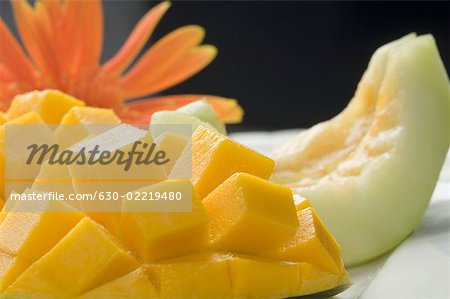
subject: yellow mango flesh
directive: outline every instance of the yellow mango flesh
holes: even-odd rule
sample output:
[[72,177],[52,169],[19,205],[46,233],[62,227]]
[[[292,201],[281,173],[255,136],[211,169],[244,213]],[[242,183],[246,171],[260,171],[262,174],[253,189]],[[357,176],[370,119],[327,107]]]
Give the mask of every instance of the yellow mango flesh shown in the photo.
[[14,256],[0,251],[0,292],[6,288],[24,271],[30,266],[30,262],[19,257]]
[[[74,190],[78,193],[90,194],[94,194],[98,192],[115,192],[122,194],[144,187],[156,181],[161,181],[167,178],[164,166],[152,164],[148,165],[143,164],[137,165],[135,162],[129,170],[124,170],[124,165],[120,165],[115,162],[104,165],[97,164],[91,165],[79,165],[73,164],[69,165],[69,170],[72,177]],[[86,139],[69,148],[77,154],[83,147],[87,151],[92,149],[98,145],[100,146],[98,150],[102,152],[107,151],[113,154],[119,150],[125,153],[129,153],[136,141],[142,142],[138,150],[142,150],[142,144],[147,143],[150,147],[153,141],[147,130],[142,130],[130,125],[122,124],[94,137]],[[83,210],[92,218],[116,234],[119,228],[121,205],[121,201],[84,201],[80,202]]]
[[336,274],[341,273],[343,266],[340,255],[339,245],[320,219],[312,207],[308,207],[298,212],[299,225],[296,234],[284,244],[274,257],[285,260],[300,262],[307,262],[318,266],[331,273]]
[[90,290],[98,286],[121,276],[137,268],[139,263],[128,251],[121,247],[105,229],[90,219],[85,217],[58,243],[46,254],[22,273],[12,285],[7,289],[5,293],[18,295],[30,293],[38,293],[59,296],[74,296]]
[[260,154],[242,145],[215,131],[202,127],[198,127],[192,137],[192,180],[195,188],[201,198],[205,197],[225,180],[230,176],[237,172],[245,172],[266,179],[270,176],[274,167],[274,163],[271,159]]
[[157,264],[145,264],[144,267],[155,282],[159,291],[160,298],[232,298],[231,284],[229,279],[227,261],[219,257],[207,254],[202,254],[198,255],[188,256],[171,261],[167,261]]
[[300,294],[300,268],[298,263],[293,263],[270,260],[256,259],[253,257],[237,256],[228,260],[230,278],[234,297],[239,298],[283,298]]
[[[150,262],[161,259],[189,253],[206,247],[208,243],[208,218],[202,203],[194,191],[192,191],[192,212],[123,212],[120,228],[121,237],[135,250],[142,260],[146,262]],[[143,193],[170,192],[175,190],[172,182],[168,181],[155,184],[141,189],[135,192]],[[134,204],[132,201],[124,201],[124,211],[129,210],[126,205]]]
[[[9,155],[9,159],[5,162],[6,146],[5,148],[6,130],[5,126],[10,125],[36,125],[33,136],[30,136],[30,130],[26,130],[27,136],[21,136],[26,140],[22,141],[28,144],[27,145],[35,143],[42,144],[54,144],[56,141],[51,131],[44,123],[40,116],[36,112],[31,111],[0,126],[0,197],[5,198],[5,172],[6,162],[8,162],[9,167],[8,178],[23,179],[34,178],[37,174],[39,170],[39,166],[35,164],[24,167],[28,154],[25,150],[26,146],[21,146],[13,155]],[[22,192],[27,187],[31,186],[31,182],[16,182],[13,189],[18,192]],[[13,127],[14,133],[18,133],[20,129],[19,127]],[[15,146],[19,147],[17,143]]]
[[154,142],[158,145],[158,149],[165,151],[166,157],[170,159],[170,161],[164,165],[167,173],[170,173],[174,165],[180,156],[183,150],[186,146],[188,142],[188,137],[183,135],[172,132],[165,132],[157,137]]
[[60,145],[65,148],[83,139],[92,134],[99,134],[113,127],[108,125],[113,125],[120,124],[121,121],[112,109],[106,109],[90,107],[83,107],[75,106],[70,109],[63,117],[58,127],[55,131],[55,135]]
[[78,297],[80,298],[87,299],[121,298],[154,298],[158,297],[158,292],[155,285],[151,281],[142,267],[123,276],[102,285]]
[[8,119],[5,112],[0,111],[0,125],[5,123],[9,120]]
[[306,295],[315,293],[331,289],[339,285],[340,279],[344,279],[346,276],[346,272],[341,273],[340,276],[330,273],[323,269],[312,264],[308,263],[300,263],[300,290],[302,295]]
[[292,194],[289,188],[269,182],[252,175],[243,173],[235,173],[206,197],[203,202],[210,220],[210,230],[211,246],[217,249],[252,254],[260,254],[272,248],[278,247],[288,238],[295,233],[298,223],[295,207],[292,198]]
[[42,119],[46,124],[59,124],[63,116],[74,106],[85,106],[84,102],[77,99],[71,96],[56,90],[34,91],[16,96],[13,100],[7,112],[8,119],[13,119],[31,111],[35,111]]

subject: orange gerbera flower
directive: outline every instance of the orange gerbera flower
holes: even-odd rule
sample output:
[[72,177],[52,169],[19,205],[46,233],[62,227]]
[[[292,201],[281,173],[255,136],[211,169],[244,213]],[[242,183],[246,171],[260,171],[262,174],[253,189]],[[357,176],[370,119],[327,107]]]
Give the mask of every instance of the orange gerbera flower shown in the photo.
[[[68,0],[62,1],[48,0],[36,1],[34,8],[25,0],[11,1],[15,17],[15,23],[27,53],[21,47],[2,20],[0,18],[0,109],[6,110],[14,95],[37,89],[55,88],[84,100],[88,105],[115,109],[124,121],[136,123],[148,122],[152,113],[159,110],[172,110],[189,102],[204,98],[212,103],[223,121],[229,123],[239,122],[242,117],[242,110],[235,100],[207,95],[182,95],[155,97],[150,97],[191,77],[205,67],[215,58],[217,51],[215,47],[210,45],[201,45],[204,35],[203,28],[192,25],[179,28],[163,37],[147,50],[137,62],[128,69],[147,41],[158,23],[170,6],[170,2],[162,2],[154,7],[141,19],[117,54],[103,65],[99,64],[103,40],[103,14],[101,0]],[[145,100],[130,102],[129,99],[149,97]]]

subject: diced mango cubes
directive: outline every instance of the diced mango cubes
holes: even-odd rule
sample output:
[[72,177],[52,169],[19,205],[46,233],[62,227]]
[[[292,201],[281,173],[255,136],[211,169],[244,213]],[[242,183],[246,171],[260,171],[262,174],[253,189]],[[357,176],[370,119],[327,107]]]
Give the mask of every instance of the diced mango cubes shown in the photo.
[[154,280],[160,292],[160,298],[218,298],[232,298],[231,284],[229,279],[227,261],[219,256],[206,254],[199,254],[201,255],[186,256],[182,258],[163,262],[158,264],[149,264],[143,265],[149,274]]
[[342,272],[343,266],[340,255],[339,245],[320,219],[315,211],[310,206],[298,212],[299,225],[296,234],[283,245],[275,257],[286,260],[302,262],[307,262],[316,265],[333,274],[338,274]]
[[[189,253],[206,247],[208,242],[208,219],[201,200],[199,199],[189,183],[192,194],[192,212],[126,212],[122,213],[121,228],[121,236],[138,254],[144,261],[149,262],[161,259]],[[168,181],[155,184],[137,191],[137,193],[161,193],[174,191],[174,187],[173,182]],[[126,206],[134,203],[129,201],[124,201],[124,206],[123,211],[128,210]]]
[[20,257],[14,256],[10,254],[0,251],[0,292],[6,288],[24,271],[30,266],[30,262]]
[[35,111],[42,119],[46,124],[59,124],[63,116],[74,106],[85,106],[84,102],[77,99],[71,96],[56,90],[47,89],[42,91],[34,91],[16,96],[13,100],[7,112],[7,119],[13,119],[31,111]]
[[[308,200],[292,193],[291,189],[268,181],[274,166],[272,160],[235,142],[211,128],[200,126],[194,131],[192,139],[161,127],[151,133],[159,135],[154,143],[149,131],[122,123],[112,110],[84,106],[83,102],[56,90],[30,92],[16,97],[7,113],[0,115],[0,191],[4,192],[5,182],[20,181],[19,185],[6,185],[7,193],[11,195],[0,213],[0,298],[77,298],[92,299],[115,298],[281,298],[306,295],[348,285],[349,277],[342,263],[338,244],[319,218]],[[140,156],[129,169],[123,163],[90,163],[52,164],[50,160],[27,169],[21,149],[32,143],[60,144],[66,156],[92,150],[125,157]],[[25,134],[26,130],[16,132],[19,142],[5,154],[5,128],[11,124],[33,124],[40,125]],[[143,163],[143,155],[151,156],[152,149],[164,152],[170,163]],[[204,117],[215,116],[211,107],[190,106],[184,109]],[[30,195],[50,195],[44,191],[66,195],[67,202],[49,198],[40,200],[30,199]],[[83,201],[70,196],[81,192]],[[55,131],[50,128],[49,124],[61,124]],[[6,179],[3,174],[5,167],[9,170]],[[118,193],[108,199],[107,194]],[[0,195],[0,209],[3,202]]]
[[259,254],[279,246],[288,238],[295,233],[298,223],[295,207],[292,198],[292,193],[290,189],[284,186],[275,184],[245,173],[235,173],[206,197],[203,202],[210,220],[210,234],[212,246],[218,249],[251,254]]
[[7,294],[19,295],[30,292],[56,296],[74,296],[79,295],[109,281],[124,275],[138,267],[139,263],[128,251],[121,247],[105,229],[90,219],[85,217],[58,243],[45,255],[26,270],[17,279],[6,291]]
[[113,126],[121,123],[121,121],[112,109],[106,109],[90,107],[86,107],[74,106],[63,117],[59,125],[55,131],[55,135],[60,145],[65,148],[93,134],[99,134],[112,128]]
[[245,172],[266,179],[271,175],[274,165],[274,161],[242,145],[215,131],[199,126],[192,136],[192,180],[195,188],[201,198],[205,197],[220,184],[230,176],[237,172]]
[[283,298],[300,294],[300,268],[298,263],[287,262],[272,260],[267,260],[242,256],[235,256],[228,261],[229,265],[229,273],[234,297],[239,298]]
[[154,298],[158,297],[158,291],[142,267],[123,276],[102,285],[80,296],[79,298],[86,299],[122,298]]
[[179,134],[172,132],[166,132],[156,137],[155,142],[158,146],[158,150],[162,150],[166,153],[166,157],[171,160],[164,165],[168,174],[169,174],[172,168],[180,156],[187,144],[189,140],[187,136]]

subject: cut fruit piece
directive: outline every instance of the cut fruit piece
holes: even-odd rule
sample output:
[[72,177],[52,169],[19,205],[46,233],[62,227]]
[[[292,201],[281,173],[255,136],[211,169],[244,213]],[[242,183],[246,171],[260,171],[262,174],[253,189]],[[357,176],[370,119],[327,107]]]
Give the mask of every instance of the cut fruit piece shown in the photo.
[[300,262],[307,262],[318,266],[329,272],[337,275],[343,270],[343,263],[340,257],[339,245],[328,230],[324,225],[316,213],[310,206],[297,212],[299,224],[296,234],[284,244],[276,254],[274,254],[274,258],[282,260]]
[[168,175],[169,179],[191,179],[192,177],[192,142],[188,141],[180,155],[172,167],[171,171]]
[[172,132],[166,132],[157,137],[155,141],[157,145],[158,150],[162,150],[166,153],[166,157],[170,161],[164,165],[167,173],[171,173],[170,172],[186,146],[189,140],[190,139],[186,136]]
[[347,108],[339,115],[327,122],[319,124],[299,135],[275,151],[276,168],[272,180],[293,186],[295,192],[310,199],[315,209],[340,243],[344,260],[347,265],[357,264],[374,258],[392,249],[414,230],[419,223],[427,207],[449,146],[450,132],[450,95],[449,80],[432,36],[428,35],[417,37],[411,35],[382,47],[374,54],[353,98]]
[[[192,192],[192,212],[123,212],[121,223],[121,237],[135,250],[142,260],[146,262],[151,262],[157,260],[176,256],[200,250],[208,245],[208,219],[202,203],[193,190],[191,183],[183,183],[188,187],[187,192]],[[162,194],[175,191],[181,186],[175,186],[183,182],[176,182],[166,181],[132,192],[140,194],[155,194],[158,192]],[[129,211],[134,209],[126,206],[137,204],[133,201],[124,200],[123,205],[123,211]],[[154,204],[151,200],[148,204]],[[182,200],[188,200],[186,197]]]
[[90,219],[85,217],[58,243],[45,255],[23,272],[11,286],[5,290],[6,295],[14,295],[18,296],[29,294],[35,294],[50,295],[56,297],[64,297],[75,296],[92,289],[112,280],[124,275],[137,268],[140,263],[127,251],[102,227]]
[[19,257],[16,257],[6,253],[0,251],[0,293],[5,289],[23,272],[32,264],[30,262]]
[[[126,170],[124,163],[118,163],[117,157],[116,160],[109,163],[103,164],[97,163],[89,165],[84,164],[82,165],[73,164],[69,165],[69,169],[73,182],[74,190],[78,193],[93,195],[102,192],[109,192],[116,193],[120,196],[135,190],[146,186],[152,183],[165,180],[167,176],[163,165],[136,163],[136,159],[130,161],[130,168]],[[130,125],[122,124],[108,131],[78,143],[68,149],[78,154],[84,147],[85,153],[96,148],[101,152],[110,152],[112,157],[117,154],[119,157],[121,153],[126,156],[121,158],[125,161],[134,150],[134,153],[141,151],[146,155],[149,150],[153,145],[153,140],[147,131]],[[117,233],[120,219],[121,204],[121,200],[92,200],[92,201],[81,201],[82,210],[86,212],[90,217],[106,227],[114,233]]]
[[182,112],[174,111],[158,111],[153,114],[151,119],[150,128],[151,134],[155,138],[164,133],[173,130],[172,125],[190,125],[192,128],[192,133],[200,126],[216,131],[216,129],[210,124],[195,117]]
[[[33,262],[38,259],[49,250],[79,222],[84,216],[66,203],[61,201],[38,201],[22,200],[15,203],[11,211],[7,213],[5,218],[0,225],[0,250],[15,256],[20,256]],[[41,192],[32,190],[28,190],[24,195]]]
[[253,257],[241,256],[237,255],[228,260],[229,272],[234,298],[283,298],[300,295],[300,265],[297,263],[292,263],[273,260],[266,260]]
[[187,256],[177,259],[171,260],[158,264],[147,264],[143,266],[155,282],[159,289],[161,298],[232,298],[231,286],[228,273],[227,261],[220,255],[214,254],[199,254],[191,256]]
[[100,286],[78,297],[84,299],[93,299],[116,298],[155,298],[159,297],[157,289],[150,280],[142,267],[125,275]]
[[293,198],[296,206],[297,211],[299,211],[307,208],[312,207],[312,206],[309,200],[297,194],[294,194]]
[[63,117],[60,124],[55,131],[55,135],[60,145],[65,148],[93,134],[96,135],[113,128],[113,125],[117,125],[121,123],[121,121],[112,109],[106,109],[90,107],[72,107]]
[[205,208],[210,220],[210,230],[211,246],[218,249],[222,250],[252,254],[261,254],[267,251],[278,247],[295,233],[298,223],[295,207],[292,198],[292,193],[289,188],[275,184],[245,173],[237,173],[229,178],[206,197],[203,201]]
[[[30,153],[27,147],[32,144],[47,144],[52,145],[56,143],[56,139],[50,129],[36,112],[31,111],[0,126],[0,197],[4,198],[8,197],[11,191],[22,192],[27,188],[31,186],[33,180],[39,172],[40,165],[34,162],[27,164],[26,162],[30,155]],[[9,181],[6,192],[5,191],[5,179],[14,181]]]
[[219,119],[216,112],[211,104],[207,101],[203,99],[203,100],[196,101],[181,107],[175,111],[186,113],[212,125],[217,131],[223,134],[226,134],[225,126]]
[[37,112],[46,124],[59,124],[63,116],[74,106],[85,106],[84,102],[77,99],[69,95],[56,90],[47,89],[42,91],[34,91],[16,96],[13,100],[7,113],[7,118],[12,119],[16,118],[31,111]]
[[[0,251],[8,254],[14,258],[12,263],[8,272],[8,277],[3,283],[5,287],[7,283],[12,283],[22,271],[29,265],[37,260],[45,254],[79,222],[83,215],[75,210],[64,202],[54,201],[16,201],[10,211],[6,211],[6,215],[4,219],[0,224]],[[37,191],[27,190],[24,195],[30,194]],[[15,202],[11,197],[8,201]]]
[[244,172],[266,179],[271,175],[275,163],[269,158],[262,155],[244,146],[233,141],[227,137],[209,129],[200,126],[194,133],[192,139],[192,179],[195,189],[202,199],[230,176],[237,172]]
[[0,125],[1,125],[7,122],[8,120],[8,119],[5,112],[0,111]]
[[307,295],[328,290],[334,288],[339,285],[341,285],[349,283],[349,280],[345,271],[341,273],[337,274],[332,274],[321,268],[315,265],[308,263],[299,263],[300,273],[300,283],[299,287],[302,295]]

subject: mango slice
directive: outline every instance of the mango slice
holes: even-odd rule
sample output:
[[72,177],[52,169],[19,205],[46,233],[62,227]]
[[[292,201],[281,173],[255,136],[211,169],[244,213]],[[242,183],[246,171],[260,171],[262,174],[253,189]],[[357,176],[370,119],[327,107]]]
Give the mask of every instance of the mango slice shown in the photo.
[[[141,259],[146,262],[150,262],[161,259],[189,253],[206,247],[208,243],[208,219],[202,203],[194,191],[192,191],[192,212],[126,212],[122,213],[121,228],[121,237],[137,252]],[[170,192],[174,190],[174,182],[167,181],[152,185],[141,189],[135,192],[142,193]],[[126,206],[134,203],[131,201],[124,201],[124,210],[128,210]]]
[[30,262],[19,257],[14,256],[0,251],[0,292],[6,288],[24,271],[30,266]]
[[152,283],[142,267],[123,276],[102,285],[78,297],[84,299],[93,299],[116,298],[154,298],[158,297],[158,292],[155,285]]
[[[9,278],[3,283],[11,282],[25,269],[23,265],[28,265],[37,260],[46,253],[82,219],[83,215],[75,210],[64,202],[54,201],[17,201],[10,212],[5,212],[5,218],[0,224],[0,251],[8,254],[14,258],[10,267],[9,274]],[[61,212],[54,212],[57,210]]]
[[31,111],[35,111],[42,119],[46,124],[59,124],[63,116],[74,106],[85,106],[84,102],[57,90],[48,89],[41,91],[34,91],[16,96],[13,100],[7,112],[8,119],[13,119],[18,117]]
[[[39,171],[39,166],[35,163],[28,165],[25,163],[29,155],[29,151],[25,148],[31,144],[55,144],[56,140],[50,128],[46,126],[40,116],[36,112],[31,111],[0,126],[0,197],[4,198],[10,194],[5,194],[5,176],[7,173],[9,179],[16,179],[20,181],[9,183],[9,187],[7,191],[12,191],[21,192],[32,185],[31,179],[34,179]],[[25,127],[20,125],[36,125],[31,129],[23,130],[21,138],[15,139],[6,149],[6,126],[13,125],[8,134],[19,134]],[[8,160],[5,162],[6,150],[8,150]]]
[[[73,164],[69,165],[69,169],[73,182],[74,190],[79,193],[89,194],[93,195],[99,192],[116,192],[122,195],[126,193],[148,185],[157,181],[165,180],[167,176],[163,165],[150,164],[150,165],[132,163],[129,170],[125,170],[124,165],[113,162],[105,165],[96,164],[92,165],[79,165]],[[123,124],[103,133],[87,139],[72,146],[70,150],[77,153],[84,148],[88,151],[94,149],[97,145],[100,152],[110,151],[112,156],[119,150],[127,154],[132,150],[135,142],[141,142],[137,149],[141,151],[147,151],[143,148],[143,144],[147,144],[147,149],[153,144],[153,140],[147,130],[142,130],[133,126]],[[81,204],[83,210],[92,218],[112,231],[113,233],[117,233],[119,226],[121,206],[121,201],[97,201],[82,201]]]
[[215,131],[199,126],[192,136],[192,180],[195,188],[201,199],[207,195],[231,175],[237,172],[245,172],[266,179],[271,175],[275,163],[271,159],[237,143]]
[[189,138],[186,136],[172,132],[165,132],[159,136],[155,139],[155,143],[158,145],[158,149],[165,151],[166,157],[170,159],[170,161],[164,165],[167,173],[171,173],[170,172],[186,146],[188,142]]
[[45,255],[26,270],[4,293],[18,295],[34,293],[56,296],[75,296],[121,276],[137,268],[140,263],[127,251],[102,227],[90,219],[85,217],[58,243]]
[[229,273],[233,290],[233,294],[235,298],[283,298],[291,296],[295,296],[300,294],[300,265],[297,263],[292,263],[273,260],[266,260],[242,256],[236,256],[228,260],[229,269]]
[[92,134],[98,134],[112,128],[110,125],[120,124],[122,122],[112,109],[108,109],[89,107],[83,107],[75,106],[70,109],[63,117],[60,124],[55,131],[55,135],[60,145],[65,148],[83,139]]
[[210,220],[210,232],[211,244],[214,248],[251,254],[260,254],[281,245],[285,240],[294,234],[298,224],[295,207],[292,198],[292,193],[289,188],[269,182],[252,175],[243,173],[235,173],[206,197],[203,202]]
[[231,284],[229,279],[227,261],[218,255],[203,254],[191,256],[187,256],[177,259],[171,260],[158,264],[145,264],[144,267],[155,282],[159,290],[160,298],[232,298]]
[[296,234],[282,246],[280,250],[275,256],[280,259],[285,260],[301,262],[307,262],[318,266],[329,272],[336,274],[342,273],[343,265],[340,256],[340,252],[339,245],[320,219],[312,207],[308,207],[298,211],[298,215],[299,225]]

